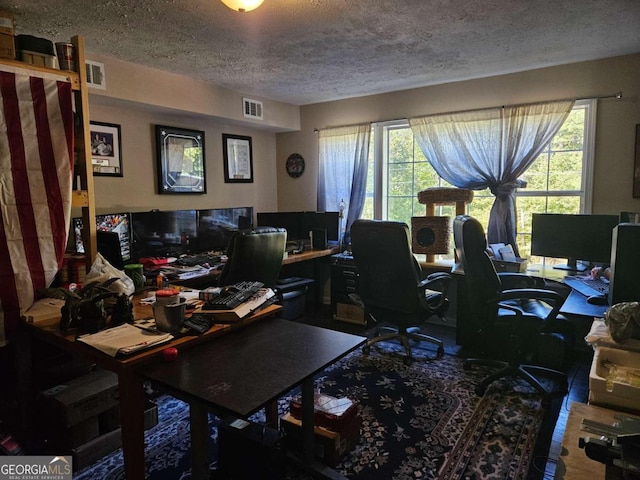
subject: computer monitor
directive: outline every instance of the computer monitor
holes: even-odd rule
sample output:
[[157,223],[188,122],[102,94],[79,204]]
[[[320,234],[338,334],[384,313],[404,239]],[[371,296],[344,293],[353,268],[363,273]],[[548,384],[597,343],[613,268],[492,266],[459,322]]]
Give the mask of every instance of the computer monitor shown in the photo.
[[197,210],[197,232],[198,250],[202,252],[207,251],[218,251],[226,249],[229,241],[234,232],[252,227],[253,223],[253,207],[237,207],[233,208],[229,208]]
[[132,212],[133,251],[136,258],[151,257],[176,257],[197,250],[197,214],[195,209],[189,210],[164,211],[154,210],[146,212]]
[[118,233],[116,232],[102,231],[98,230],[96,233],[97,249],[100,254],[114,267],[123,271],[125,263],[122,254],[121,246]]
[[[130,213],[115,213],[111,214],[106,214],[96,215],[96,227],[97,231],[106,232],[114,232],[118,234],[119,247],[122,260],[126,263],[131,260],[131,217]],[[78,217],[72,220],[75,248],[76,253],[81,254],[85,252],[83,240],[83,219]],[[99,245],[98,252],[102,253]]]
[[331,242],[339,242],[339,212],[303,212],[303,232],[306,233],[306,237],[309,237],[308,232],[314,229],[323,229],[327,231],[327,240]]
[[533,214],[531,238],[531,254],[545,257],[560,258],[567,258],[567,265],[555,265],[554,268],[575,271],[585,271],[587,266],[577,264],[578,260],[594,263],[609,264],[611,257],[612,233],[614,228],[618,223],[618,215],[555,214],[543,213],[545,214]]
[[304,231],[303,224],[303,212],[259,212],[256,216],[258,226],[268,226],[281,228],[285,228],[287,231],[287,241],[296,241],[308,239],[308,231]]
[[287,230],[287,241],[306,241],[310,239],[309,232],[313,229],[317,228],[327,230],[327,241],[339,241],[339,212],[324,212],[301,211],[297,212],[263,212],[257,213],[257,226],[268,226],[284,228]]

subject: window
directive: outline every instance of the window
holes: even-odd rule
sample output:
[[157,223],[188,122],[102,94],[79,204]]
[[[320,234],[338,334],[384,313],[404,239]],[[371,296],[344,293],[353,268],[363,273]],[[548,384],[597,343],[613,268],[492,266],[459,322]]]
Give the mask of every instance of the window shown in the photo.
[[[596,100],[577,101],[563,125],[545,151],[541,153],[522,178],[527,182],[527,187],[517,191],[518,245],[522,256],[530,257],[531,218],[533,212],[568,213],[590,213]],[[419,148],[406,121],[375,123],[372,130],[367,183],[367,195],[362,218],[375,218],[405,222],[410,225],[412,216],[424,215],[425,207],[417,201],[417,192],[432,187],[451,187],[436,174]],[[468,213],[479,219],[486,228],[494,196],[487,190],[474,192],[474,200],[468,207]],[[454,216],[456,211],[453,205],[437,207],[436,215]],[[543,259],[530,259],[536,264]]]

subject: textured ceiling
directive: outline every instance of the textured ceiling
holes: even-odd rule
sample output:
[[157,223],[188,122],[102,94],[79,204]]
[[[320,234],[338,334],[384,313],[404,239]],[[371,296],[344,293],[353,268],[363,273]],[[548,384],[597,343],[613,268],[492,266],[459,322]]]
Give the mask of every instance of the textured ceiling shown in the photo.
[[182,74],[253,96],[301,105],[526,70],[541,67],[640,52],[640,0],[266,0],[257,10],[247,13],[234,12],[217,0],[0,0],[0,7],[14,13],[17,34],[30,34],[62,42],[76,34],[84,35],[88,52],[104,54],[161,70]]

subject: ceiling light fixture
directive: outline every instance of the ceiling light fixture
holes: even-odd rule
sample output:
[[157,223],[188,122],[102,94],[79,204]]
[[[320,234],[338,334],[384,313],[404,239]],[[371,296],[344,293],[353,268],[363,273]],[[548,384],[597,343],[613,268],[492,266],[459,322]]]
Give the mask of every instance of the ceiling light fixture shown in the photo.
[[226,6],[234,10],[241,12],[248,12],[254,10],[262,4],[264,0],[221,0]]

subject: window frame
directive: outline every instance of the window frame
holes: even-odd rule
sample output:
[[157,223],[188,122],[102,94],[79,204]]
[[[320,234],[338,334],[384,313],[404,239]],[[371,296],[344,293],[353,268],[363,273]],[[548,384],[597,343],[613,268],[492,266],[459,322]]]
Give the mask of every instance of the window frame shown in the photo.
[[[580,213],[592,214],[593,204],[594,162],[597,107],[597,99],[583,99],[576,101],[573,109],[585,109],[581,185],[581,190],[566,190],[562,191],[546,190],[529,191],[522,189],[516,190],[516,197],[580,196]],[[387,219],[388,208],[388,156],[387,152],[388,144],[388,131],[404,127],[411,129],[406,119],[396,120],[372,123],[372,147],[370,151],[374,154],[370,158],[373,162],[373,218],[378,219]],[[366,193],[371,196],[371,191]]]

